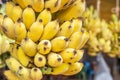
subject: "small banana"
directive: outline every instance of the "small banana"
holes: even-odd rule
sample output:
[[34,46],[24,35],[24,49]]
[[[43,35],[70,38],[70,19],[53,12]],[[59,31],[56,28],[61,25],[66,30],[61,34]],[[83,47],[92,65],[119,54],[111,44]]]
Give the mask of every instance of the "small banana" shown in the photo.
[[57,33],[59,29],[59,24],[58,20],[55,20],[50,22],[45,26],[44,31],[42,37],[39,39],[42,40],[47,39],[48,40],[52,39]]
[[42,73],[43,75],[46,74],[51,74],[52,70],[52,68],[48,66],[45,66],[41,68]]
[[37,49],[37,45],[30,39],[28,38],[26,38],[22,40],[21,45],[22,48],[25,54],[31,57],[33,57],[36,53]]
[[41,18],[40,20],[33,23],[30,28],[27,34],[28,38],[29,38],[33,41],[35,42],[39,40],[43,32],[43,24]]
[[60,9],[61,9],[71,0],[61,0],[61,2]]
[[69,64],[67,63],[63,63],[59,66],[54,68],[52,68],[52,70],[51,74],[54,75],[59,75],[65,73],[69,68]]
[[77,55],[77,50],[76,50],[72,48],[68,48],[60,52],[61,57],[63,58],[63,62],[68,63],[72,61]]
[[74,28],[74,26],[72,26],[70,21],[65,21],[60,27],[59,32],[58,30],[57,36],[64,36],[68,38],[70,37],[73,32]]
[[63,50],[67,47],[68,43],[68,38],[67,38],[63,36],[58,36],[60,37],[55,37],[55,38],[51,40],[52,51],[55,52],[59,52]]
[[41,70],[38,68],[32,68],[30,71],[30,76],[32,79],[33,80],[41,80],[43,77]]
[[[20,8],[24,8],[22,9],[26,8],[25,3],[24,5],[24,0],[13,0],[13,2],[18,4],[22,7]],[[8,1],[9,1],[10,0],[8,0]]]
[[51,13],[57,12],[59,9],[61,5],[61,0],[46,0],[45,3],[45,8],[50,8]]
[[2,13],[0,13],[0,33],[3,33],[2,28],[3,19],[4,17]]
[[51,44],[49,40],[41,40],[37,46],[37,49],[39,53],[44,55],[47,54],[51,51]]
[[76,63],[70,65],[68,70],[64,73],[61,75],[69,76],[74,75],[80,72],[83,66],[83,63],[76,62]]
[[13,39],[15,38],[14,31],[14,21],[13,23],[12,19],[5,15],[4,18],[2,25],[2,32],[3,30],[4,34],[8,35],[6,36]]
[[25,26],[21,19],[18,19],[16,23],[15,21],[14,27],[14,31],[15,37],[16,42],[20,42],[26,37],[27,33],[26,27]]
[[28,5],[31,5],[32,7],[33,1],[34,0],[23,0],[23,2],[26,8]]
[[19,61],[22,65],[26,67],[30,67],[29,64],[32,63],[32,59],[30,57],[26,56],[21,47],[19,47],[17,51],[17,56]]
[[37,21],[41,19],[42,19],[43,23],[44,26],[52,20],[52,15],[49,8],[48,8],[46,9],[45,9],[41,12],[39,14],[37,18]]
[[27,29],[29,29],[31,25],[35,22],[35,14],[34,10],[33,10],[31,5],[27,5],[29,6],[27,7],[23,10],[22,18],[25,25]]
[[37,12],[41,12],[44,8],[44,0],[33,0],[32,6],[35,11]]
[[43,55],[39,53],[37,53],[34,58],[34,64],[38,67],[44,67],[46,64],[46,57]]
[[56,53],[50,52],[47,57],[48,60],[48,64],[52,67],[57,67],[61,65],[63,61],[63,60],[61,56],[62,55],[60,55]]

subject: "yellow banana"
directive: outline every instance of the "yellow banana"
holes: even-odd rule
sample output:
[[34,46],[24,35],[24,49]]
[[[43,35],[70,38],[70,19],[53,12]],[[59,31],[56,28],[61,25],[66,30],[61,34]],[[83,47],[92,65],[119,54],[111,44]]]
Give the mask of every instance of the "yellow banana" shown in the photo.
[[51,44],[49,40],[41,40],[37,46],[37,49],[39,53],[45,55],[43,54],[48,54],[51,50]]
[[43,77],[41,70],[38,68],[32,68],[30,71],[30,76],[32,79],[33,80],[41,80]]
[[70,65],[68,71],[67,70],[64,74],[63,72],[63,75],[68,76],[74,75],[80,72],[83,66],[83,63],[76,62],[76,63]]
[[45,9],[41,12],[40,12],[37,18],[37,20],[38,20],[42,19],[43,23],[44,26],[52,20],[52,15],[49,8],[46,8],[48,9]]
[[39,40],[43,32],[43,24],[41,18],[40,20],[33,23],[30,28],[27,34],[28,38],[29,38],[33,41],[35,42]]
[[48,64],[52,67],[57,67],[61,65],[63,61],[63,60],[61,56],[62,55],[60,55],[56,53],[50,52],[47,57],[48,60]]
[[47,39],[48,40],[52,39],[56,34],[58,32],[59,28],[59,24],[58,20],[55,20],[50,22],[45,26],[44,31],[42,37],[39,39],[42,40]]
[[65,73],[69,68],[69,64],[67,63],[63,63],[59,66],[54,68],[52,68],[52,70],[51,74],[54,75],[59,75]]
[[27,38],[26,38],[22,40],[21,45],[22,48],[25,54],[31,57],[32,57],[36,54],[37,48],[36,50],[37,46],[31,39]]
[[61,5],[61,0],[46,0],[45,3],[45,8],[50,8],[51,13],[57,12],[59,9]]
[[19,47],[17,51],[17,56],[19,61],[23,66],[28,67],[29,67],[29,64],[32,63],[32,59],[30,57],[26,56],[21,47]]
[[[68,21],[66,20],[71,20],[72,18],[76,18],[81,16],[85,10],[85,2],[82,2],[82,0],[76,0],[73,6],[70,7],[66,9],[62,10],[56,14],[56,18],[60,19],[61,22]],[[74,11],[74,16],[73,14]]]
[[76,50],[72,48],[68,48],[66,49],[61,52],[60,53],[61,57],[63,58],[63,62],[68,63],[72,61],[77,55],[77,50]]
[[74,29],[74,26],[72,26],[70,21],[65,21],[60,27],[59,32],[58,30],[57,36],[64,36],[68,38],[70,37]]
[[20,42],[26,37],[27,33],[26,27],[25,26],[21,19],[18,19],[16,23],[14,25],[14,30],[15,38],[16,42]]
[[26,8],[28,6],[25,6],[24,0],[13,0],[13,2],[19,4],[22,8]]
[[55,52],[59,52],[63,50],[67,47],[68,43],[68,38],[67,38],[63,36],[58,36],[60,37],[55,37],[55,38],[51,40],[52,51]]
[[44,8],[44,0],[33,0],[32,6],[35,11],[37,12],[41,12]]
[[7,59],[5,60],[7,61],[5,61],[8,67],[11,71],[16,73],[19,68],[19,66],[22,66],[15,58],[11,57]]
[[20,79],[21,80],[32,80],[30,76],[30,70],[28,68],[21,66],[19,66],[19,67],[16,74]]
[[72,24],[74,27],[73,33],[81,30],[82,26],[82,22],[81,18],[77,18],[72,20]]
[[82,36],[83,35],[82,31],[78,31],[74,33],[73,33],[70,38],[68,42],[68,48],[72,48],[77,49],[77,48],[81,42]]
[[12,18],[11,12],[12,12],[14,5],[14,3],[12,1],[8,0],[6,3],[5,11],[7,16],[11,18]]
[[71,0],[61,0],[61,2],[60,9],[61,9]]
[[3,33],[2,28],[3,19],[4,17],[2,13],[0,13],[0,33]]
[[43,55],[39,53],[37,53],[34,58],[34,64],[38,67],[44,67],[46,64],[46,57]]
[[5,70],[4,73],[5,77],[6,75],[7,80],[20,80],[17,75],[10,70]]
[[11,12],[11,19],[15,22],[20,18],[22,17],[22,11],[21,7],[17,4],[16,3]]
[[23,0],[25,7],[28,7],[26,6],[31,5],[32,7],[33,0]]
[[3,30],[4,34],[8,35],[6,36],[13,39],[15,38],[14,31],[14,21],[13,23],[12,19],[5,15],[4,18],[2,25],[2,32]]
[[35,13],[33,9],[32,10],[32,6],[28,5],[28,7],[26,7],[23,11],[22,18],[25,25],[27,29],[29,29],[31,25],[35,22]]

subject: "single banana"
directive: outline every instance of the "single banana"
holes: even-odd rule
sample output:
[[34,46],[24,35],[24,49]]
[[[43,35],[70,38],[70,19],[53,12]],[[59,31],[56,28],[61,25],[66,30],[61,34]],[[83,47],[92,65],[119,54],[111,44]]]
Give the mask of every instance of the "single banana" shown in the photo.
[[35,11],[37,12],[41,12],[44,8],[44,0],[33,0],[32,6]]
[[46,64],[46,57],[43,55],[39,53],[37,53],[34,58],[34,64],[38,67],[44,67]]
[[37,18],[37,21],[41,19],[42,19],[43,23],[44,26],[52,20],[52,15],[49,8],[48,8],[46,9],[45,9],[41,12],[39,14]]
[[34,0],[23,0],[25,7],[28,7],[26,6],[31,5],[32,7],[33,1]]
[[51,44],[49,40],[41,40],[37,46],[37,49],[39,53],[44,55],[47,54],[51,51]]
[[44,31],[42,37],[39,39],[42,40],[47,39],[48,40],[52,39],[56,34],[58,32],[59,28],[59,24],[58,20],[55,20],[50,22],[45,26]]
[[25,25],[27,29],[29,29],[31,25],[35,22],[35,13],[33,9],[32,10],[32,6],[28,5],[28,7],[26,7],[23,11],[22,18]]
[[22,17],[22,10],[20,6],[18,5],[20,4],[15,4],[15,5],[12,10],[11,13],[11,19],[15,22],[20,18]]
[[20,8],[24,8],[22,9],[26,8],[24,1],[25,0],[12,0],[13,2],[18,4],[22,7]]
[[74,28],[74,26],[72,26],[70,21],[65,21],[60,27],[59,32],[58,30],[57,36],[64,36],[68,38],[70,37],[73,32]]
[[6,70],[5,69],[4,74],[8,80],[20,80],[17,75],[10,70]]
[[73,33],[81,30],[82,26],[82,22],[81,18],[77,18],[72,20],[72,24],[74,27]]
[[0,33],[3,33],[2,28],[3,19],[4,17],[2,13],[0,13]]
[[19,47],[17,51],[17,56],[19,61],[23,66],[28,67],[29,67],[29,64],[32,63],[32,59],[26,55],[25,54],[21,47]]
[[67,70],[64,74],[63,72],[63,75],[68,76],[74,75],[80,72],[83,67],[83,63],[76,62],[76,63],[70,65],[68,71]]
[[50,52],[47,57],[48,60],[48,64],[52,67],[57,67],[61,65],[63,61],[63,60],[61,56],[62,55],[60,55],[56,53]]
[[61,52],[60,53],[61,57],[63,58],[63,62],[68,63],[70,63],[77,55],[77,50],[76,50],[72,48],[68,48],[66,49]]
[[13,23],[12,19],[5,15],[4,18],[2,25],[2,32],[3,30],[4,34],[8,35],[6,36],[13,39],[15,38],[14,31],[14,21]]
[[11,12],[12,12],[14,5],[14,3],[12,1],[8,0],[7,0],[5,8],[6,15],[11,18],[12,18]]
[[[85,10],[85,2],[82,2],[82,0],[76,0],[74,4],[75,5],[73,5],[70,7],[66,9],[60,11],[56,14],[56,18],[60,19],[61,23],[65,21],[70,20],[73,18],[76,18],[82,16],[82,15]],[[74,16],[73,14],[74,11]]]
[[22,66],[17,66],[19,67],[16,74],[20,79],[21,80],[32,80],[30,76],[30,69],[27,68]]
[[67,63],[63,63],[59,66],[54,68],[52,68],[52,70],[51,74],[54,75],[59,75],[65,73],[69,68],[69,64]]
[[27,34],[28,38],[29,38],[33,41],[35,42],[39,40],[43,32],[43,24],[41,18],[40,20],[33,23],[30,28]]
[[28,38],[26,38],[22,40],[21,45],[22,48],[25,54],[31,57],[33,57],[36,53],[37,49],[37,45],[30,39]]
[[74,33],[73,33],[70,38],[68,42],[68,48],[72,48],[77,49],[77,48],[79,45],[80,44],[81,44],[82,35],[83,35],[82,31],[78,31]]
[[55,38],[51,40],[52,51],[55,52],[59,52],[63,50],[67,47],[68,43],[68,38],[67,38],[63,36],[58,36],[60,37],[55,37]]
[[42,71],[38,68],[32,68],[30,71],[30,76],[32,79],[33,80],[41,80],[43,78]]
[[45,8],[50,8],[51,13],[57,12],[59,9],[61,5],[61,0],[46,0],[45,3]]
[[60,9],[61,9],[71,0],[61,0],[61,2]]
[[48,66],[45,66],[41,68],[42,73],[43,75],[46,74],[51,74],[52,70],[52,68]]
[[26,27],[25,26],[21,19],[18,19],[16,23],[14,25],[14,30],[15,38],[16,42],[20,42],[26,37],[27,33]]
[[12,57],[9,58],[5,60],[7,61],[5,61],[8,67],[11,71],[16,73],[19,68],[19,66],[23,66],[18,62],[19,61]]

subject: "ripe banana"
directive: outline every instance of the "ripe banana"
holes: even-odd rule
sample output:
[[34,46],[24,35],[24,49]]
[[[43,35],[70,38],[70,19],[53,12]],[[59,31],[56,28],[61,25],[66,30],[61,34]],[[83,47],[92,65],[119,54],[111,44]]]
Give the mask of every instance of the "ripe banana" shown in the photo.
[[8,80],[20,80],[17,75],[10,70],[6,70],[5,69],[4,74]]
[[21,45],[22,48],[24,52],[27,56],[33,57],[36,53],[37,49],[37,45],[30,39],[28,38],[26,38],[22,40]]
[[67,3],[71,0],[61,0],[61,2],[60,9],[62,9],[66,4],[67,6]]
[[80,44],[81,44],[82,35],[83,35],[82,31],[78,31],[74,33],[73,33],[70,38],[68,42],[68,48],[72,48],[77,49],[77,48],[79,45]]
[[51,13],[57,12],[59,9],[61,5],[61,0],[46,0],[45,3],[45,8],[50,8]]
[[83,63],[76,62],[76,63],[70,65],[68,71],[67,70],[64,74],[63,72],[63,75],[68,76],[74,75],[80,72],[83,66]]
[[68,43],[68,38],[67,38],[63,36],[58,36],[60,37],[55,37],[55,38],[51,40],[52,51],[55,52],[59,52],[63,50],[67,47]]
[[23,0],[25,7],[29,6],[27,5],[32,5],[33,4],[33,0]]
[[44,0],[33,0],[32,5],[33,9],[37,12],[41,12],[44,8]]
[[61,65],[63,61],[63,60],[61,56],[62,55],[60,55],[56,53],[50,52],[47,57],[48,60],[48,64],[52,67],[57,67]]
[[[82,2],[82,0],[76,0],[73,6],[70,7],[66,9],[60,11],[56,14],[56,18],[60,19],[61,23],[65,21],[70,20],[73,18],[76,18],[81,16],[85,10],[85,2]],[[74,11],[74,16],[73,14]]]
[[39,53],[37,53],[34,58],[34,64],[38,67],[44,67],[46,64],[46,57],[43,55]]
[[72,23],[69,21],[65,21],[60,27],[59,32],[58,30],[57,36],[64,36],[68,38],[70,37],[73,32],[74,28],[74,26],[70,24]]
[[53,38],[57,33],[59,29],[59,24],[58,20],[55,20],[50,22],[45,26],[43,34],[40,40],[44,40],[45,39],[49,40]]
[[2,28],[3,19],[4,17],[2,13],[0,13],[0,33],[3,33]]
[[32,63],[32,59],[30,57],[26,56],[21,47],[19,47],[17,51],[17,56],[19,61],[22,65],[26,67],[30,67],[29,64]]
[[35,13],[33,9],[32,10],[32,6],[28,5],[28,7],[26,7],[23,11],[22,18],[25,25],[27,29],[29,29],[31,25],[35,22]]
[[24,5],[24,0],[13,0],[13,2],[19,4],[23,9],[26,8],[25,3]]
[[52,15],[49,8],[48,8],[46,9],[45,9],[41,12],[39,14],[37,18],[37,21],[41,19],[42,19],[43,23],[44,26],[52,20]]
[[27,34],[28,38],[29,38],[33,41],[35,42],[39,40],[43,32],[43,24],[41,18],[40,20],[33,23],[30,28]]
[[51,51],[51,44],[49,40],[41,40],[37,46],[37,49],[39,53],[44,55],[47,54]]
[[66,49],[61,52],[60,53],[61,57],[63,58],[63,62],[68,63],[72,61],[77,55],[77,50],[76,50],[72,48],[68,48]]
[[14,58],[12,57],[8,57],[10,58],[6,59],[6,61],[5,61],[8,67],[11,71],[16,73],[19,68],[19,66],[23,66]]
[[12,19],[5,15],[4,18],[2,25],[2,32],[3,30],[4,34],[8,35],[6,36],[13,39],[15,38],[14,31],[14,21],[13,23]]
[[63,63],[59,66],[54,68],[52,68],[52,70],[51,74],[54,75],[59,75],[65,73],[69,68],[69,64],[67,63]]
[[5,12],[8,17],[12,18],[11,12],[12,12],[14,5],[14,3],[12,1],[8,0],[7,0],[5,8]]
[[30,76],[32,79],[33,80],[41,80],[43,77],[41,70],[38,68],[32,68],[30,71]]
[[11,12],[11,19],[15,22],[20,18],[22,17],[22,11],[21,7],[17,4],[16,3]]
[[21,19],[18,19],[16,23],[15,21],[14,27],[14,31],[16,43],[17,41],[18,43],[22,41],[26,36],[27,35],[27,31],[25,26]]

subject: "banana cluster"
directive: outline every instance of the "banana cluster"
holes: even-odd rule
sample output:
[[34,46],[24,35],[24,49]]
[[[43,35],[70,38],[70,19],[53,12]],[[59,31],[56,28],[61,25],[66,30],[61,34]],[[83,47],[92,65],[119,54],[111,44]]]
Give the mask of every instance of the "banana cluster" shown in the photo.
[[[81,16],[85,9],[85,2],[82,0],[13,0],[13,2],[9,0],[6,4],[5,11],[6,11],[6,15],[1,18],[0,25],[0,29],[3,34],[12,39],[16,42],[10,45],[10,51],[11,57],[7,58],[5,62],[10,70],[5,72],[5,74],[9,80],[13,79],[20,80],[40,80],[42,79],[44,75],[65,75],[67,76],[74,75],[81,71],[82,67],[83,67],[83,63],[79,62],[81,59],[83,55],[84,51],[82,50],[81,50],[88,40],[89,38],[89,34],[86,30],[82,28],[82,20]],[[73,14],[74,11],[74,16]]]

